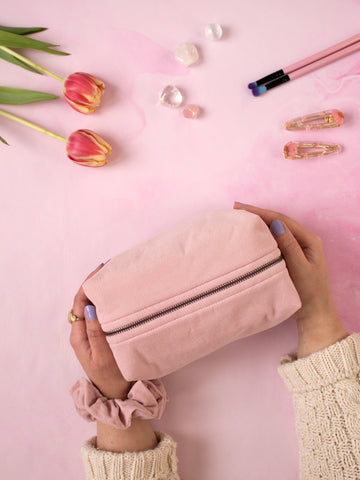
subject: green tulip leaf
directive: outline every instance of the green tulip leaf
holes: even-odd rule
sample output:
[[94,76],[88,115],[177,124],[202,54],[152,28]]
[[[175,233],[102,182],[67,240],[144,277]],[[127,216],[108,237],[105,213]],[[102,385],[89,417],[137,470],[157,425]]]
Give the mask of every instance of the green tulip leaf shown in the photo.
[[0,48],[0,59],[2,59],[19,66],[30,71],[36,73],[41,74],[43,74],[30,66],[26,64],[20,60],[14,57],[10,54],[9,53],[4,51]]
[[49,53],[56,55],[70,55],[69,53],[63,52],[61,51],[48,48],[47,48],[40,49],[44,52]]
[[11,48],[29,48],[39,50],[43,50],[49,53],[64,55],[66,55],[66,53],[53,50],[48,47],[54,47],[58,46],[50,43],[43,42],[27,37],[13,33],[8,32],[0,30],[0,46],[3,46]]
[[0,141],[5,144],[9,146],[9,145],[4,138],[0,136]]
[[0,30],[21,35],[26,35],[36,33],[47,30],[47,28],[39,27],[27,27],[23,28],[15,27],[10,27],[0,26]]
[[3,30],[0,26],[0,47],[3,46],[10,48],[28,48],[40,50],[53,54],[58,55],[69,55],[68,53],[53,49],[48,47],[55,47],[59,46],[49,43],[40,41],[14,33]]
[[5,46],[11,48],[30,48],[40,50],[45,48],[56,46],[50,43],[40,41],[20,35],[0,30],[0,45]]
[[46,100],[50,100],[60,98],[55,95],[37,91],[7,87],[0,86],[0,104],[16,105],[25,104]]

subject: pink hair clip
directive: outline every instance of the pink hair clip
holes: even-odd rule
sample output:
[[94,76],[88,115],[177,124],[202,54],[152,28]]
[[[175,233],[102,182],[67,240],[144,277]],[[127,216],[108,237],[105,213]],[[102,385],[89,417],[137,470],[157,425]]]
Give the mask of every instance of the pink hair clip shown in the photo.
[[288,142],[284,147],[284,154],[285,158],[292,159],[300,159],[313,157],[322,156],[334,153],[337,153],[341,151],[341,146],[336,144],[326,144],[315,142]]
[[333,110],[329,110],[315,113],[296,118],[286,122],[285,127],[288,130],[309,130],[316,129],[331,128],[338,127],[342,125],[344,121],[344,117],[343,113],[335,109],[331,109]]

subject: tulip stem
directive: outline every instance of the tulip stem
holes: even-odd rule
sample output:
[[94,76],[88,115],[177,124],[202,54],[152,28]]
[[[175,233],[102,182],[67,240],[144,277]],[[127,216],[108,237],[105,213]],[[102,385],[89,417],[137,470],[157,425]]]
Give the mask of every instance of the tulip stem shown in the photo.
[[7,112],[0,110],[0,115],[13,120],[20,123],[30,127],[41,132],[65,142],[67,141],[67,139],[50,131],[23,119]]
[[15,51],[3,46],[0,46],[1,49],[16,58],[42,72],[64,83],[64,79],[51,72],[31,61],[25,57],[21,55],[16,52]]

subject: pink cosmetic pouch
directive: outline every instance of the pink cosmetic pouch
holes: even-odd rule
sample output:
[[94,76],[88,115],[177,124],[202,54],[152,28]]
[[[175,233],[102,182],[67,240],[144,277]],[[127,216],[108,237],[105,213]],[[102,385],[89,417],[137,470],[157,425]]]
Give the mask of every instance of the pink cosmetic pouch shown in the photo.
[[240,210],[211,212],[180,225],[112,258],[108,263],[83,285],[86,294],[96,307],[98,318],[119,367],[125,378],[130,381],[160,378],[236,340],[268,329],[286,320],[301,307],[300,298],[290,278],[279,248],[269,229],[259,216]]

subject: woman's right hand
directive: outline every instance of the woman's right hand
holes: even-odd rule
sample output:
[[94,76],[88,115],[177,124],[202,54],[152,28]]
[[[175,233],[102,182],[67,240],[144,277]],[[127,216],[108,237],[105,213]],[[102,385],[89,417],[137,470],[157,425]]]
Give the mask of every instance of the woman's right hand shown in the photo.
[[298,351],[298,358],[301,358],[321,349],[325,348],[347,336],[338,315],[332,298],[326,260],[321,239],[314,234],[308,231],[294,220],[282,214],[248,205],[240,204],[236,202],[233,208],[245,210],[260,216],[269,227],[275,238],[285,260],[289,273],[302,301],[302,307],[292,316],[296,320],[299,334]]
[[[95,308],[85,294],[83,286],[82,285],[75,296],[72,310],[75,315],[83,320],[74,322],[71,327],[70,342],[79,361],[92,383],[100,390],[105,397],[110,398],[125,399],[132,384],[131,382],[126,381],[117,365],[112,352],[97,317]],[[86,280],[90,278],[102,268],[102,263],[98,268],[89,275]]]

